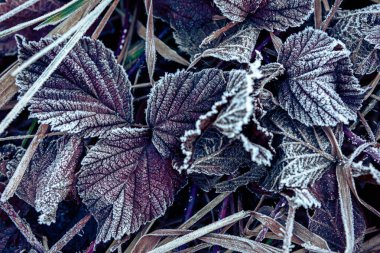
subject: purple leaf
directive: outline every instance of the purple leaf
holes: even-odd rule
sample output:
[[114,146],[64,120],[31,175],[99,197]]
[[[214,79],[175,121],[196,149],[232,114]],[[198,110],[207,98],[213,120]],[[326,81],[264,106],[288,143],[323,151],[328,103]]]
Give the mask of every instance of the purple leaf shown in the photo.
[[219,14],[218,10],[213,6],[211,1],[207,0],[183,0],[179,1],[175,0],[157,0],[153,2],[154,6],[153,8],[155,16],[160,18],[169,23],[170,25],[175,31],[174,37],[180,48],[191,55],[194,55],[203,51],[199,47],[204,38],[222,26],[213,21],[213,16]]
[[[16,25],[39,17],[46,13],[47,13],[56,9],[62,5],[61,1],[55,0],[41,0],[36,3],[28,8],[18,13],[14,16],[0,23],[0,31],[3,31]],[[0,55],[11,55],[16,54],[17,50],[17,44],[15,40],[13,34],[2,38],[0,38]],[[44,29],[37,31],[33,30],[33,27],[29,27],[17,32],[30,40],[37,40],[46,35],[49,29]],[[0,16],[14,9],[20,5],[26,2],[28,0],[4,0],[6,1],[0,4]]]
[[276,30],[284,31],[290,27],[298,27],[303,24],[305,20],[309,17],[313,10],[313,0],[246,0],[242,1],[230,0],[214,0],[215,3],[226,17],[233,21],[240,22],[247,20],[253,23],[256,28],[260,29],[264,29],[272,32]]
[[[306,188],[322,176],[325,171],[335,162],[335,158],[331,154],[331,146],[328,138],[324,132],[320,127],[307,127],[295,120],[293,120],[282,110],[277,110],[267,114],[263,120],[263,124],[274,134],[280,137],[280,145],[276,148],[277,154],[277,162],[273,168],[269,177],[271,182],[267,183],[271,185],[276,185],[275,188],[292,187]],[[266,188],[272,188],[270,186]]]
[[83,166],[79,174],[78,185],[79,194],[99,224],[97,242],[106,241],[112,238],[120,239],[126,234],[130,234],[136,231],[145,223],[163,215],[169,205],[173,204],[174,196],[181,184],[181,178],[171,165],[171,161],[162,157],[151,142],[151,132],[147,129],[118,128],[108,132],[89,152],[82,162]]
[[148,101],[147,114],[147,119],[148,125],[153,131],[152,142],[162,156],[169,157],[180,153],[180,137],[184,134],[186,130],[193,129],[196,121],[200,116],[210,110],[213,104],[220,99],[226,88],[227,81],[223,71],[215,69],[208,69],[195,73],[184,71],[180,71],[174,74],[168,74],[157,82],[152,90]]
[[72,137],[64,137],[57,141],[57,148],[58,150],[57,155],[54,161],[49,167],[45,168],[46,170],[40,177],[38,184],[36,187],[36,195],[35,206],[37,211],[42,213],[39,218],[39,223],[49,225],[53,222],[55,222],[57,208],[59,203],[65,199],[70,192],[74,192],[75,172],[78,169],[81,156],[84,148],[82,139],[78,137],[74,136]]
[[7,175],[7,171],[6,167],[8,162],[13,158],[17,151],[18,150],[16,146],[12,144],[7,144],[0,147],[0,175],[6,176]]
[[[326,240],[332,250],[335,251],[344,252],[345,246],[345,237],[343,224],[340,209],[338,196],[337,181],[335,173],[331,170],[324,174],[322,178],[316,182],[313,188],[316,196],[321,203],[321,208],[316,208],[313,215],[310,217],[309,226],[310,231],[320,236]],[[366,227],[364,216],[357,202],[353,199],[354,228],[355,234],[355,253],[359,249],[364,238]]]
[[200,54],[193,56],[195,57],[194,62],[198,61],[200,58],[209,57],[214,57],[226,61],[231,61],[235,60],[240,63],[249,63],[251,60],[252,53],[259,35],[260,31],[251,24],[246,24],[239,27],[228,33],[228,35],[219,43],[214,46],[210,46]]
[[[75,171],[78,167],[83,150],[83,143],[81,138],[74,136],[64,136],[59,139],[53,141],[51,138],[45,139],[40,143],[16,192],[17,196],[22,199],[30,205],[36,208],[37,211],[42,213],[39,219],[40,223],[49,225],[55,221],[55,216],[58,204],[66,198],[69,193],[74,192]],[[16,169],[25,151],[20,148],[14,159],[7,164],[8,176],[10,178]]]
[[341,122],[347,124],[349,120],[356,120],[356,112],[360,108],[366,91],[360,87],[358,80],[354,77],[349,58],[350,53],[341,42],[330,37],[324,32],[310,28],[307,29],[297,34],[290,36],[283,45],[278,57],[278,62],[282,64],[286,69],[285,77],[279,85],[279,100],[280,106],[286,110],[292,118],[296,119],[308,126],[312,125],[325,126],[334,126]]
[[249,14],[254,12],[255,11],[259,8],[261,3],[265,1],[263,0],[214,0],[214,2],[224,15],[226,17],[233,21],[240,22],[244,21]]
[[376,26],[380,25],[380,4],[374,4],[364,8],[355,10],[342,10],[338,11],[335,20],[335,25],[328,31],[330,35],[342,41],[352,53],[350,57],[354,65],[355,73],[361,75],[369,74],[380,70],[380,55],[379,48],[375,47],[375,45],[365,39],[366,35]]
[[[51,125],[53,130],[66,131],[73,133],[80,133],[86,136],[98,136],[115,127],[131,124],[133,120],[132,105],[132,96],[130,92],[130,83],[123,67],[117,64],[112,51],[108,50],[101,42],[87,38],[82,38],[44,85],[31,100],[29,109],[32,117],[38,118],[40,122]],[[41,58],[17,76],[17,83],[20,87],[21,94],[25,93],[50,63],[62,47],[61,45]],[[22,38],[18,37],[19,49],[19,62],[24,61],[54,41],[50,38],[45,38],[38,42],[28,42]]]
[[210,128],[204,132],[193,145],[193,150],[188,162],[191,165],[186,169],[187,173],[200,173],[208,175],[218,175],[231,174],[240,168],[247,167],[252,167],[253,165],[250,154],[244,150],[242,143],[238,140],[231,139],[227,137],[214,128]]

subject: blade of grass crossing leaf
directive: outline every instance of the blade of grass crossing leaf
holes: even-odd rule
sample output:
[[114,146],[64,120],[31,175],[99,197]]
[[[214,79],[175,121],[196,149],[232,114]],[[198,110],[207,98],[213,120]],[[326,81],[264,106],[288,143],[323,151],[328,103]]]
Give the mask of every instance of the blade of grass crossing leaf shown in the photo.
[[[66,38],[72,33],[76,32],[72,37],[62,49],[41,75],[35,82],[32,86],[25,94],[11,111],[3,120],[0,124],[0,134],[4,132],[9,125],[25,107],[30,100],[41,87],[44,83],[51,75],[57,68],[66,56],[76,44],[87,30],[95,21],[96,19],[108,5],[112,0],[104,0],[90,13],[67,32],[69,35],[65,35],[59,38],[58,40],[51,44],[42,51],[46,51],[46,48],[52,49],[51,45],[57,45],[62,42],[63,42],[62,38]],[[30,65],[23,64],[16,72],[17,73],[21,70],[25,68]],[[34,61],[26,61],[31,65]],[[39,53],[38,53],[40,57],[44,55]],[[58,41],[60,43],[55,43]]]
[[170,242],[151,251],[149,252],[152,253],[162,253],[170,251],[179,247],[187,243],[214,231],[223,227],[227,226],[247,217],[251,214],[247,211],[242,211],[237,213],[236,213],[216,222],[213,223],[203,227],[188,234],[180,237]]
[[60,11],[49,17],[44,21],[40,24],[33,29],[35,30],[39,30],[47,26],[52,25],[58,24],[60,22],[64,20],[71,15],[80,9],[86,2],[85,0],[76,0],[70,2],[66,5],[64,7],[66,8],[60,8]]
[[39,1],[41,0],[29,0],[20,5],[8,12],[0,16],[0,23],[8,19],[17,14],[33,5]]
[[289,202],[288,216],[287,217],[286,224],[286,228],[284,232],[283,246],[282,248],[284,253],[288,253],[291,252],[292,247],[291,243],[293,235],[294,223],[295,217],[296,207],[293,203]]
[[114,0],[112,4],[104,16],[94,32],[91,37],[93,39],[97,39],[100,35],[100,34],[103,30],[109,19],[116,8],[119,2],[119,0]]
[[[174,61],[185,66],[189,66],[190,63],[187,60],[182,57],[175,51],[168,46],[162,41],[155,36],[154,37],[154,38],[156,49],[159,54],[166,59]],[[137,24],[137,31],[138,35],[144,39],[146,39],[146,29],[142,24],[142,23],[138,21]]]
[[339,197],[341,216],[344,228],[346,245],[345,253],[349,253],[354,252],[355,241],[354,228],[352,199],[351,198],[350,189],[346,179],[344,169],[345,171],[345,166],[341,164],[337,166],[336,173],[338,185]]
[[145,0],[145,4],[146,10],[148,16],[147,19],[146,40],[146,59],[147,65],[150,81],[153,85],[154,82],[153,77],[156,60],[156,52],[154,36],[153,12],[153,0]]
[[47,125],[42,124],[39,128],[36,135],[33,139],[31,143],[23,156],[14,173],[10,179],[3,192],[0,200],[1,202],[5,202],[10,198],[13,196],[17,189],[17,188],[21,181],[28,167],[30,162],[32,159],[34,154],[37,149],[41,139],[45,135],[48,130],[48,125]]
[[74,3],[75,3],[75,0],[74,0],[53,11],[48,13],[44,15],[29,21],[22,23],[16,25],[5,30],[0,32],[0,38],[11,34],[30,26],[42,21],[49,17],[58,13],[68,8]]

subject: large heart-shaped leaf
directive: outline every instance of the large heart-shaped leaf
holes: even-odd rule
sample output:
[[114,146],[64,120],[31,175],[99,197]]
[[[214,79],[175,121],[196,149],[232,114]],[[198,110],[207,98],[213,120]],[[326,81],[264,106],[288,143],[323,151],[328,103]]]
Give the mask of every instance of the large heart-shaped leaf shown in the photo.
[[153,219],[163,215],[169,205],[173,204],[174,196],[181,183],[179,174],[172,168],[170,160],[163,158],[151,142],[151,130],[143,129],[119,128],[111,131],[104,136],[100,140],[89,152],[82,162],[83,166],[79,174],[78,183],[79,194],[99,223],[97,242],[106,241],[112,238],[121,239],[123,235],[132,233],[138,230],[140,226]]
[[200,116],[210,110],[213,104],[220,99],[226,88],[227,81],[223,71],[215,69],[208,69],[195,73],[184,71],[180,71],[174,74],[168,74],[156,83],[150,95],[147,110],[147,120],[149,127],[153,129],[153,143],[158,150],[165,158],[176,154],[180,152],[180,137],[184,134],[186,130],[193,129],[195,123]]
[[[113,52],[109,50],[100,42],[86,37],[81,39],[43,86],[30,101],[31,117],[35,117],[45,124],[50,124],[53,130],[66,131],[73,133],[80,133],[86,136],[97,136],[115,127],[129,124],[133,121],[132,106],[132,96],[130,92],[130,83],[123,67],[117,64]],[[21,94],[25,93],[29,87],[33,84],[62,48],[62,44],[45,55],[17,76],[17,83],[20,87]],[[38,42],[27,42],[24,38],[18,37],[19,51],[19,59],[21,63],[54,41],[50,38],[45,38]]]
[[310,28],[308,28],[303,31],[288,38],[283,45],[279,53],[278,60],[285,68],[285,75],[279,85],[279,102],[282,108],[286,110],[292,118],[296,119],[306,125],[333,126],[341,122],[346,123],[350,120],[356,119],[356,112],[360,108],[365,94],[364,90],[360,86],[358,80],[354,77],[349,58],[350,53],[342,43],[330,37],[324,32]]

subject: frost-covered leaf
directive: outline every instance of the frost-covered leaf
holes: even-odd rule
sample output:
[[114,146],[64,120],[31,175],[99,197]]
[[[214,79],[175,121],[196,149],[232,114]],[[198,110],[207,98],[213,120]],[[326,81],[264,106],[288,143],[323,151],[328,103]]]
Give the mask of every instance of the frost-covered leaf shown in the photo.
[[214,128],[210,128],[204,132],[194,144],[192,155],[188,162],[191,165],[186,169],[187,173],[200,173],[208,175],[219,175],[230,174],[242,167],[252,167],[253,163],[250,158],[250,154],[244,150],[242,143],[238,140],[231,139],[227,137]]
[[291,201],[297,208],[299,207],[303,207],[307,209],[309,209],[315,207],[319,207],[322,205],[321,204],[311,192],[307,189],[299,189],[295,188],[294,190],[293,188],[294,196],[290,197],[289,196],[289,201]]
[[[321,177],[321,179],[316,182],[313,188],[314,190],[314,194],[321,203],[321,207],[315,209],[314,213],[310,218],[308,227],[310,231],[320,236],[325,239],[333,251],[344,252],[345,248],[345,234],[342,220],[343,218],[340,211],[339,197],[338,192],[336,176],[334,170],[330,170]],[[357,252],[361,245],[365,234],[366,226],[364,216],[357,202],[353,199],[354,228],[355,236],[355,252]]]
[[[16,195],[30,205],[34,207],[36,198],[37,188],[40,179],[43,174],[46,170],[54,161],[56,157],[57,153],[57,149],[56,142],[50,138],[45,138],[38,146],[37,150],[33,156],[28,168],[25,173],[18,188],[17,187]],[[7,172],[8,178],[11,178],[23,156],[26,150],[22,149],[19,149],[14,157],[11,161],[7,163]]]
[[215,3],[226,17],[233,21],[240,22],[246,20],[246,19],[252,22],[259,29],[265,29],[269,31],[279,30],[283,31],[290,27],[298,27],[309,17],[312,12],[313,0],[236,0],[214,0]]
[[306,125],[333,126],[341,122],[347,124],[349,120],[356,120],[356,112],[360,107],[365,94],[364,90],[360,86],[358,81],[353,74],[349,57],[350,53],[342,43],[330,37],[324,32],[310,28],[308,28],[303,31],[288,38],[283,45],[278,57],[278,62],[282,64],[286,70],[285,76],[279,84],[279,102],[282,108],[286,110],[292,118],[296,119]]
[[240,22],[244,21],[247,16],[258,8],[259,8],[261,2],[265,1],[263,0],[213,0],[216,5],[226,17],[233,21]]
[[[127,125],[133,121],[132,104],[132,96],[130,92],[130,83],[123,67],[117,64],[113,52],[108,49],[99,41],[85,37],[79,41],[44,85],[30,101],[31,117],[35,117],[45,124],[50,124],[53,130],[66,131],[73,133],[80,133],[86,136],[97,136],[115,127]],[[17,83],[20,87],[21,94],[25,93],[34,82],[51,62],[62,47],[61,45],[41,58],[17,76]],[[54,41],[50,38],[45,38],[38,42],[28,42],[24,39],[19,37],[19,59],[21,63]]]
[[274,134],[280,137],[280,145],[276,148],[277,154],[277,161],[273,169],[270,183],[275,184],[280,190],[284,187],[301,188],[306,188],[321,176],[333,164],[335,160],[331,154],[331,146],[327,136],[320,127],[307,127],[295,120],[293,120],[282,110],[277,110],[267,114],[263,120],[264,125]]
[[[0,31],[3,31],[16,25],[33,19],[41,16],[44,14],[54,10],[61,6],[63,4],[57,0],[42,0],[35,3],[35,4],[24,10],[18,13],[14,16],[0,23]],[[17,44],[15,40],[13,34],[5,37],[0,38],[0,55],[11,55],[16,54],[17,50]],[[29,27],[17,32],[30,40],[37,40],[46,35],[48,30],[49,29],[43,29],[38,31],[34,31],[33,27]],[[0,3],[0,16],[14,9],[20,5],[26,2],[28,0],[5,0]]]
[[369,74],[379,69],[380,63],[380,53],[379,48],[375,48],[375,45],[368,42],[365,38],[368,32],[373,31],[374,27],[380,25],[380,4],[374,4],[361,9],[353,10],[341,10],[337,12],[335,19],[335,25],[328,31],[330,35],[344,42],[346,46],[351,52],[351,59],[354,65],[355,73],[360,75]]
[[63,137],[57,141],[57,155],[53,163],[45,169],[44,173],[41,175],[37,185],[35,205],[37,211],[42,213],[39,218],[39,223],[49,225],[55,222],[58,204],[66,198],[69,193],[74,191],[75,175],[75,171],[79,166],[80,158],[83,152],[83,143],[81,138],[74,136],[72,137]]
[[184,134],[186,130],[193,129],[196,121],[200,116],[210,110],[213,104],[220,99],[226,88],[227,81],[223,71],[215,69],[207,69],[196,73],[184,71],[180,71],[174,74],[167,74],[155,84],[148,101],[147,114],[147,119],[148,125],[153,131],[153,143],[162,156],[167,157],[180,153],[180,137]]
[[198,61],[201,57],[213,57],[218,58],[225,61],[230,61],[235,60],[240,63],[249,63],[251,60],[252,53],[259,35],[259,30],[255,28],[252,24],[247,24],[237,28],[237,32],[233,31],[227,36],[219,43],[214,46],[216,47],[211,47],[205,50],[200,54],[195,56],[194,62]]
[[370,29],[366,34],[365,40],[374,45],[375,45],[375,49],[380,49],[380,25],[377,25]]
[[231,179],[218,183],[215,186],[216,192],[220,193],[223,192],[232,192],[236,191],[237,188],[241,187],[253,182],[258,182],[264,178],[267,172],[267,168],[261,165],[253,165],[253,166],[249,171]]
[[[37,211],[42,212],[39,221],[44,224],[49,224],[55,221],[55,214],[59,203],[65,199],[69,193],[74,191],[75,170],[78,168],[79,160],[83,150],[83,144],[81,138],[75,137],[64,136],[59,139],[45,138],[39,145],[26,171],[16,192],[17,196],[22,199],[30,205],[36,208]],[[25,149],[19,149],[16,154],[14,159],[7,163],[8,175],[8,179],[12,176],[25,152]]]
[[170,160],[162,158],[160,154],[152,143],[150,130],[144,129],[119,128],[111,131],[100,140],[89,152],[82,162],[82,168],[79,174],[78,183],[79,193],[85,203],[98,222],[98,231],[97,242],[106,241],[112,238],[120,239],[126,234],[130,234],[138,230],[141,225],[164,214],[168,206],[173,203],[174,197],[181,183],[179,174],[172,168]]
[[211,0],[155,0],[153,2],[154,6],[153,8],[155,16],[160,18],[169,23],[171,27],[175,30],[174,37],[182,50],[192,55],[203,52],[199,46],[205,37],[221,27],[216,21],[213,21],[213,16],[219,14],[218,9],[212,5]]
[[364,175],[371,175],[375,182],[380,185],[380,171],[373,166],[372,164],[364,165],[362,161],[359,162],[351,164],[352,172],[354,177],[356,177]]

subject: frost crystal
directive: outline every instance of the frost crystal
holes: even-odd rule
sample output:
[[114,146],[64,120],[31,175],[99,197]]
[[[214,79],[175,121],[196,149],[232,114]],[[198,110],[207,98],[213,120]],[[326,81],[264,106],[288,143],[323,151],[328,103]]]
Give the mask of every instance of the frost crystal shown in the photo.
[[313,2],[312,0],[214,0],[215,3],[224,15],[232,21],[241,22],[245,20],[251,21],[257,29],[265,29],[269,31],[279,30],[283,31],[290,27],[298,27],[309,17],[313,10],[312,6]]
[[163,157],[168,157],[179,153],[180,142],[179,138],[184,134],[186,130],[192,129],[196,120],[210,109],[214,103],[220,99],[226,88],[226,81],[223,71],[215,69],[208,69],[195,73],[184,71],[180,71],[174,74],[168,74],[156,83],[151,93],[148,101],[147,114],[147,121],[149,126],[153,131],[153,143]]
[[372,73],[377,70],[380,71],[380,52],[379,48],[375,46],[371,39],[368,41],[365,37],[370,33],[375,32],[375,36],[379,37],[379,29],[376,35],[376,30],[375,26],[380,26],[380,4],[374,4],[365,8],[354,10],[342,10],[338,11],[335,20],[335,25],[328,31],[330,35],[344,42],[347,48],[352,52],[350,57],[354,65],[355,74],[363,75]]
[[84,202],[95,217],[99,225],[98,230],[97,242],[106,241],[112,238],[120,239],[126,234],[130,234],[138,230],[143,224],[164,214],[168,206],[173,203],[174,197],[181,183],[179,174],[171,166],[171,161],[162,157],[151,142],[151,134],[149,130],[143,129],[119,128],[111,131],[100,140],[89,152],[82,162],[82,168],[79,174],[78,183],[78,191]]
[[[87,38],[82,38],[44,85],[30,101],[31,117],[35,117],[45,124],[50,124],[53,130],[66,131],[73,133],[80,133],[86,136],[98,136],[110,129],[115,127],[129,124],[133,121],[132,108],[132,96],[130,92],[130,83],[123,67],[117,64],[112,51],[108,50],[101,42]],[[63,45],[61,45],[41,58],[17,76],[17,84],[20,88],[21,96],[33,84],[54,58]],[[53,39],[45,38],[38,42],[28,42],[23,38],[18,37],[19,51],[19,61],[23,62],[44,47],[52,43]]]
[[366,91],[361,88],[358,81],[353,75],[349,58],[350,53],[342,43],[330,37],[324,32],[310,28],[308,28],[300,33],[290,36],[283,45],[278,57],[278,62],[282,64],[286,68],[285,78],[279,85],[279,102],[282,108],[286,110],[292,118],[296,119],[306,125],[333,126],[341,122],[346,123],[350,120],[356,119],[356,112],[360,107]]

